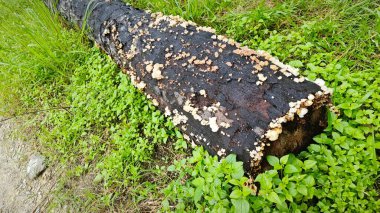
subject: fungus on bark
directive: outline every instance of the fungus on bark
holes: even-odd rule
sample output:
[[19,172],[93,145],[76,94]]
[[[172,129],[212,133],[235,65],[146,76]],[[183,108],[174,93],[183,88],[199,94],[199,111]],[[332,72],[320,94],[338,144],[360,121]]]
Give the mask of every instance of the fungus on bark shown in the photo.
[[244,163],[245,169],[251,174],[261,169],[266,164],[262,157],[269,154],[279,156],[300,150],[312,142],[313,136],[320,133],[326,125],[326,114],[331,92],[320,79],[315,83],[299,76],[298,70],[281,62],[264,51],[255,51],[221,35],[216,35],[213,29],[196,25],[177,16],[165,16],[161,13],[152,13],[134,8],[118,0],[61,0],[55,5],[59,12],[68,20],[81,26],[85,23],[90,30],[89,36],[126,71],[137,88],[142,89],[145,93],[165,115],[172,118],[174,124],[179,126],[188,139],[202,145],[212,154],[222,157],[234,152]]

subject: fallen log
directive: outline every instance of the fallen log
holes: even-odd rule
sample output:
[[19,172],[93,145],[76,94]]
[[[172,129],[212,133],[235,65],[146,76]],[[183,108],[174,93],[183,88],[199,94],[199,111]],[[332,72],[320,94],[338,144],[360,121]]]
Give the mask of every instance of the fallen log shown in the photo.
[[55,6],[66,19],[80,26],[86,25],[90,30],[90,36],[105,52],[111,56],[130,77],[133,84],[147,95],[159,109],[172,119],[173,123],[181,129],[186,139],[202,145],[212,154],[222,157],[234,152],[244,163],[245,169],[252,174],[261,169],[264,164],[263,155],[272,155],[281,156],[290,152],[297,152],[312,142],[312,137],[321,132],[326,125],[326,107],[330,102],[330,92],[321,80],[312,82],[298,75],[297,69],[283,64],[273,57],[263,51],[256,51],[242,46],[233,40],[220,35],[216,35],[213,29],[196,25],[177,16],[165,16],[160,13],[139,10],[117,0],[60,0]]

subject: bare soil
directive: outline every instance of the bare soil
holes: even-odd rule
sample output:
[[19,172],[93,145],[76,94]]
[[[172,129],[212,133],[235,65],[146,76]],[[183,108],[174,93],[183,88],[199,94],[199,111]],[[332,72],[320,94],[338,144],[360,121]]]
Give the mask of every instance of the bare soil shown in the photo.
[[37,152],[32,145],[32,141],[22,141],[15,136],[14,132],[17,130],[19,123],[23,123],[18,119],[12,119],[1,123],[0,124],[0,213],[5,213],[10,212],[14,213],[21,212],[46,212],[46,205],[48,202],[50,193],[54,185],[55,181],[54,173],[51,168],[47,168],[38,178],[31,180],[27,177],[26,169],[30,156]]

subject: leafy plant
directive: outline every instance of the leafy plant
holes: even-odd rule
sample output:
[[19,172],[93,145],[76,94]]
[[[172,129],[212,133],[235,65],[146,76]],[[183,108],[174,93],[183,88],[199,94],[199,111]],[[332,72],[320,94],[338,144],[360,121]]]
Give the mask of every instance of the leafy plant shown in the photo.
[[163,210],[167,211],[171,209],[171,203],[175,203],[175,210],[179,212],[194,210],[196,209],[199,212],[211,212],[209,211],[226,212],[232,211],[239,212],[249,212],[249,204],[247,197],[256,192],[247,185],[249,179],[244,176],[244,171],[242,166],[242,162],[238,162],[235,155],[230,155],[219,162],[216,156],[212,157],[201,147],[197,147],[193,150],[193,154],[191,157],[177,161],[173,165],[168,167],[168,172],[177,173],[178,176],[163,192],[167,198],[163,202]]

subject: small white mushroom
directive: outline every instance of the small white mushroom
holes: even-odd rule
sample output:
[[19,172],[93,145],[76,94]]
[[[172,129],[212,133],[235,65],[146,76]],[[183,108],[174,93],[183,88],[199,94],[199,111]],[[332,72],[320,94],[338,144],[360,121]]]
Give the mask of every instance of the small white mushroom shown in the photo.
[[146,67],[147,72],[149,72],[150,73],[153,69],[153,65],[152,64],[148,64]]
[[300,118],[302,118],[307,114],[308,110],[307,108],[302,108],[298,110],[297,109],[297,114],[298,114]]
[[290,102],[289,105],[290,108],[294,108],[297,104],[296,102]]
[[201,120],[201,125],[205,126],[209,124],[209,121],[205,120]]
[[220,125],[225,128],[229,128],[231,125],[230,124],[225,122],[221,122]]
[[297,111],[297,109],[295,108],[290,108],[289,113],[292,114],[296,113]]
[[161,69],[162,68],[165,66],[162,64],[154,64],[153,68],[152,77],[153,78],[159,80],[164,78],[164,76],[162,76]]
[[142,90],[143,89],[146,87],[146,83],[142,81],[137,84],[136,85],[137,88]]
[[308,101],[305,101],[304,105],[307,106],[311,106],[313,103],[314,102],[310,100],[306,100]]
[[315,81],[316,84],[322,87],[323,86],[325,85],[325,81],[319,78],[318,77]]
[[266,77],[261,73],[260,73],[257,75],[260,81],[264,82],[267,78],[268,77]]
[[155,99],[152,100],[154,106],[159,106],[159,102]]
[[165,109],[165,114],[163,115],[167,116],[170,116],[171,114],[171,112],[168,106],[166,106]]
[[173,119],[173,124],[176,125],[183,123],[186,123],[188,119],[185,115],[176,114],[174,115],[172,121]]
[[209,124],[211,128],[212,132],[217,132],[219,129],[219,127],[217,123],[217,118],[215,117],[211,117],[209,120]]
[[202,91],[201,89],[199,93],[201,93],[199,94],[205,97],[207,96],[206,92],[203,88]]
[[254,158],[256,156],[257,152],[256,150],[253,150],[249,152],[251,158]]
[[223,149],[220,149],[217,153],[218,156],[223,156],[227,153],[225,153],[226,150],[222,148]]
[[282,128],[274,128],[276,129],[272,129],[268,130],[266,134],[265,133],[266,138],[267,138],[271,141],[276,141],[281,133],[282,132]]
[[190,137],[188,135],[184,134],[183,135],[184,139],[188,141],[190,141]]

